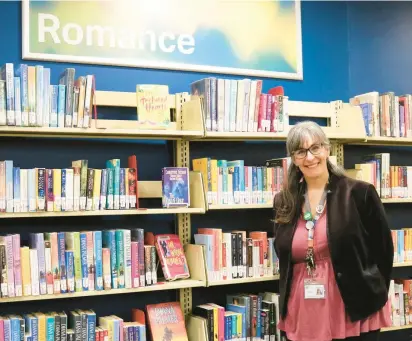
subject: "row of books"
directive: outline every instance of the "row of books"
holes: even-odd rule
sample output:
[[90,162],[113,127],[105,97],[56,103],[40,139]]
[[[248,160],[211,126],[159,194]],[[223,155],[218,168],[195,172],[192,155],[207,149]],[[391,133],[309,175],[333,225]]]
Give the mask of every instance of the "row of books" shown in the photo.
[[375,154],[365,155],[362,160],[363,162],[355,164],[353,169],[347,169],[348,176],[368,182],[374,185],[378,193],[381,198],[412,198],[412,166],[399,166],[390,164],[390,153],[377,153]]
[[112,340],[137,341],[142,341],[146,340],[146,324],[137,321],[127,322],[115,315],[104,316],[97,318],[96,313],[92,310],[74,310],[67,313],[63,311],[59,312],[48,312],[44,313],[40,312],[29,313],[22,315],[10,315],[0,316],[0,339],[6,341],[20,340],[31,341],[106,341]]
[[239,80],[210,77],[198,80],[190,84],[190,93],[192,96],[198,96],[202,99],[206,131],[233,132],[283,132],[288,126],[287,101],[282,87],[278,87],[271,89],[266,93],[262,93],[262,80],[243,79]]
[[191,324],[204,325],[207,327],[198,329],[204,329],[206,336],[195,339],[200,341],[207,340],[281,340],[280,336],[280,332],[277,326],[279,319],[279,294],[270,292],[255,294],[240,294],[227,295],[226,300],[226,304],[223,306],[211,303],[199,305],[194,307],[192,315],[188,318],[188,331]]
[[128,157],[128,168],[121,168],[119,159],[106,160],[106,169],[88,168],[88,160],[79,160],[73,161],[71,167],[63,169],[50,169],[42,168],[20,169],[12,160],[0,161],[0,212],[31,212],[52,211],[56,212],[65,211],[83,211],[123,209],[138,208],[138,195],[137,166],[136,155]]
[[13,314],[0,316],[0,340],[7,341],[21,340],[28,341],[144,341],[148,340],[147,326],[152,340],[176,340],[188,341],[183,314],[179,302],[166,302],[146,305],[145,310],[134,308],[131,312],[131,321],[126,321],[117,315],[99,316],[92,310],[72,310],[67,313],[63,311],[55,312],[34,312],[21,315]]
[[390,281],[389,294],[389,298],[391,309],[391,315],[392,325],[397,327],[412,324],[412,280],[408,279],[393,279]]
[[130,229],[122,229],[95,231],[31,233],[27,246],[23,245],[20,234],[11,234],[0,237],[0,273],[1,297],[12,297],[48,295],[87,291],[96,291],[127,288],[137,288],[158,283],[158,272],[157,263],[160,261],[165,279],[170,280],[189,277],[189,272],[184,252],[178,236],[166,234],[154,236],[150,233],[144,233],[143,229]]
[[244,160],[237,160],[233,161],[223,160],[217,160],[209,157],[192,159],[192,170],[201,172],[203,178],[205,193],[207,193],[207,200],[209,204],[271,204],[276,193],[281,190],[283,182],[287,176],[287,170],[290,164],[290,157],[267,160],[263,166],[245,166]]
[[87,128],[91,126],[95,80],[93,75],[81,76],[75,79],[75,68],[66,68],[59,76],[57,85],[51,84],[51,70],[41,65],[32,66],[25,64],[20,64],[16,66],[12,63],[5,63],[1,69],[0,92],[0,125],[31,127],[48,127],[69,128],[74,127]]
[[223,232],[222,229],[212,228],[198,228],[197,232],[194,236],[195,244],[204,245],[208,278],[212,281],[228,280],[239,278],[256,278],[278,274],[279,268],[277,255],[274,250],[273,242],[273,238],[268,238],[266,232],[257,231],[249,232],[239,230],[228,232]]
[[405,228],[397,230],[391,230],[392,238],[394,246],[394,263],[400,263],[412,261],[412,228]]

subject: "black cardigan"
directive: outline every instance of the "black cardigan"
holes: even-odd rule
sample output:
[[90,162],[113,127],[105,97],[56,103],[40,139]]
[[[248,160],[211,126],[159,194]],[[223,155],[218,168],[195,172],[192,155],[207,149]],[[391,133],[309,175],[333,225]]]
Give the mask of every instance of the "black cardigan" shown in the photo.
[[[394,248],[391,233],[383,206],[374,186],[368,183],[343,176],[331,175],[328,186],[327,203],[327,236],[335,278],[348,314],[352,321],[363,320],[378,310],[387,303],[389,286],[393,264]],[[291,246],[296,227],[297,215],[291,224],[275,224],[275,238],[274,247],[279,258],[280,278],[279,284],[280,296],[280,314],[285,319],[287,312],[287,304],[290,291],[293,269],[291,258]],[[301,212],[302,199],[298,204],[298,212]]]

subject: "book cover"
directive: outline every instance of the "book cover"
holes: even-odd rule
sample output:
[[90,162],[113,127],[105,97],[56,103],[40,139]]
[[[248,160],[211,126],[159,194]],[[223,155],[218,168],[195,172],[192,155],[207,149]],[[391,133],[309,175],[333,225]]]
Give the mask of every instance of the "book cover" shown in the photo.
[[170,207],[189,207],[190,205],[189,175],[189,169],[186,167],[164,167],[162,170],[162,201],[163,207],[169,208]]
[[178,235],[172,234],[164,234],[160,235],[155,235],[155,244],[166,280],[175,280],[181,278],[189,278],[190,275],[185,254]]
[[137,102],[137,117],[140,124],[146,125],[150,128],[167,128],[170,123],[170,108],[168,99],[169,93],[169,89],[167,85],[141,84],[136,86]]
[[184,317],[179,302],[167,302],[169,303],[164,303],[149,305],[146,307],[148,318],[149,327],[153,340],[184,341],[188,341]]

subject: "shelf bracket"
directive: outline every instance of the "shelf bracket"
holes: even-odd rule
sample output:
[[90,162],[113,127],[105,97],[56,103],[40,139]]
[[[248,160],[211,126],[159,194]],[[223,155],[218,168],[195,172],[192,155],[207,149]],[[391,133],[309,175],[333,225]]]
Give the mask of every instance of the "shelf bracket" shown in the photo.
[[344,167],[344,145],[340,143],[336,142],[332,142],[331,147],[331,155],[332,155],[336,156],[337,160],[337,164],[342,167]]
[[[189,146],[189,142],[183,139],[175,141],[175,167],[188,167],[190,170]],[[179,237],[183,246],[190,243],[191,239],[191,218],[190,214],[177,214],[177,224]],[[184,288],[179,290],[179,299],[182,311],[185,317],[192,312],[192,288]],[[184,125],[182,111],[182,104],[190,97],[182,95],[183,96],[176,96],[176,106],[177,120],[181,127]]]

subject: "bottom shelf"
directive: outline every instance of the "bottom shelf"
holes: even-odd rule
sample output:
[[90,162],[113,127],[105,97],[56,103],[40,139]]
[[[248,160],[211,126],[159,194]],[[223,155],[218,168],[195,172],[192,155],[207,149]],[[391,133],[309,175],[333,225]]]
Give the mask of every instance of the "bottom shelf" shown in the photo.
[[384,328],[381,329],[381,332],[386,332],[395,331],[399,330],[412,329],[412,324],[408,324],[410,325],[398,326],[396,326]]
[[252,283],[256,282],[271,281],[277,280],[279,279],[279,275],[272,275],[272,276],[252,277],[234,279],[211,281],[208,282],[208,286],[233,285],[234,284]]
[[205,281],[189,279],[185,280],[178,280],[170,282],[159,282],[154,285],[136,288],[115,289],[96,291],[88,291],[60,294],[41,295],[35,296],[6,297],[0,299],[0,303],[24,302],[28,301],[45,300],[51,300],[60,299],[81,297],[98,296],[106,295],[125,294],[145,292],[159,291],[164,290],[171,290],[187,288],[202,287],[206,286]]

